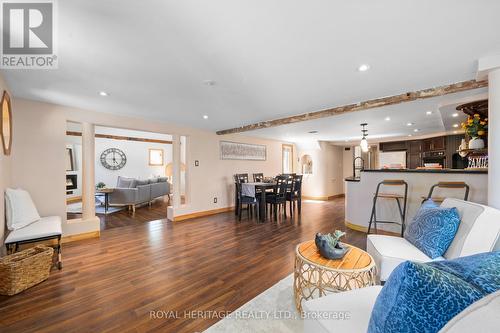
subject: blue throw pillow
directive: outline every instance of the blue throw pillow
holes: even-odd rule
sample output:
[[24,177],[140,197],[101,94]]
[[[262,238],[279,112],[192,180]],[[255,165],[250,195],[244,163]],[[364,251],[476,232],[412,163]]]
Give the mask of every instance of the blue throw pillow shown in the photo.
[[424,203],[415,216],[412,222],[406,229],[404,234],[404,238],[432,259],[442,256],[446,251],[456,235],[460,222],[460,217],[456,208],[441,208],[436,206],[433,202],[428,200]]
[[451,260],[437,261],[427,264],[436,268],[454,275],[466,281],[482,291],[483,293],[488,294],[495,292],[500,289],[500,252],[491,252],[487,253],[483,253]]
[[376,300],[369,323],[368,333],[437,332],[451,319],[467,307],[484,296],[483,292],[456,276],[426,264],[410,262],[408,261],[401,264],[393,271]]

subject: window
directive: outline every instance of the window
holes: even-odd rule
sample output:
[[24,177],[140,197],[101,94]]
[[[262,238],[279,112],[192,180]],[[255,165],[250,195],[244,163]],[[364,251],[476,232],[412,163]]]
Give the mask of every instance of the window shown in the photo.
[[283,144],[282,147],[282,172],[286,174],[287,173],[293,173],[293,146],[288,144]]

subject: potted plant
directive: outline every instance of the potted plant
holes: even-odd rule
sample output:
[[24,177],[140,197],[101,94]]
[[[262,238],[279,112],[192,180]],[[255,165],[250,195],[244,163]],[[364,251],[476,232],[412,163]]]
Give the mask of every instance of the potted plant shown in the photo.
[[96,190],[98,191],[103,189],[106,188],[106,184],[102,182],[99,182],[96,186]]
[[474,114],[474,116],[469,116],[466,122],[462,123],[462,127],[465,131],[471,138],[469,142],[469,149],[480,149],[484,148],[484,140],[480,137],[484,137],[487,133],[488,125],[488,118],[481,119],[480,114]]
[[346,233],[336,229],[334,233],[322,235],[324,234],[318,233],[316,234],[315,241],[316,246],[322,256],[328,259],[339,259],[343,257],[347,253],[348,247],[341,243],[339,239],[346,235]]

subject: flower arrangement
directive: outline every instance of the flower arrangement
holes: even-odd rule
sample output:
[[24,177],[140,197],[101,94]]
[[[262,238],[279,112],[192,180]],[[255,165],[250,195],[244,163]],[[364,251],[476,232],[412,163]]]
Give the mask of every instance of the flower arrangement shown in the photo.
[[96,190],[101,190],[105,188],[106,188],[106,184],[102,182],[99,182],[96,186]]
[[462,127],[469,136],[473,138],[478,138],[486,135],[488,127],[488,118],[481,119],[480,115],[478,114],[474,114],[474,116],[469,116],[466,122],[462,123]]

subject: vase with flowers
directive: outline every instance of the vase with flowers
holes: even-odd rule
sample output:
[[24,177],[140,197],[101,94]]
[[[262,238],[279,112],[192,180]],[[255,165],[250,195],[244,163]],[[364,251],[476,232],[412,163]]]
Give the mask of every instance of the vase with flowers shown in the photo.
[[462,127],[470,138],[469,145],[469,149],[481,149],[485,147],[483,137],[485,137],[487,133],[488,127],[488,118],[481,119],[481,116],[478,114],[474,114],[474,116],[469,116],[466,122],[462,123]]

